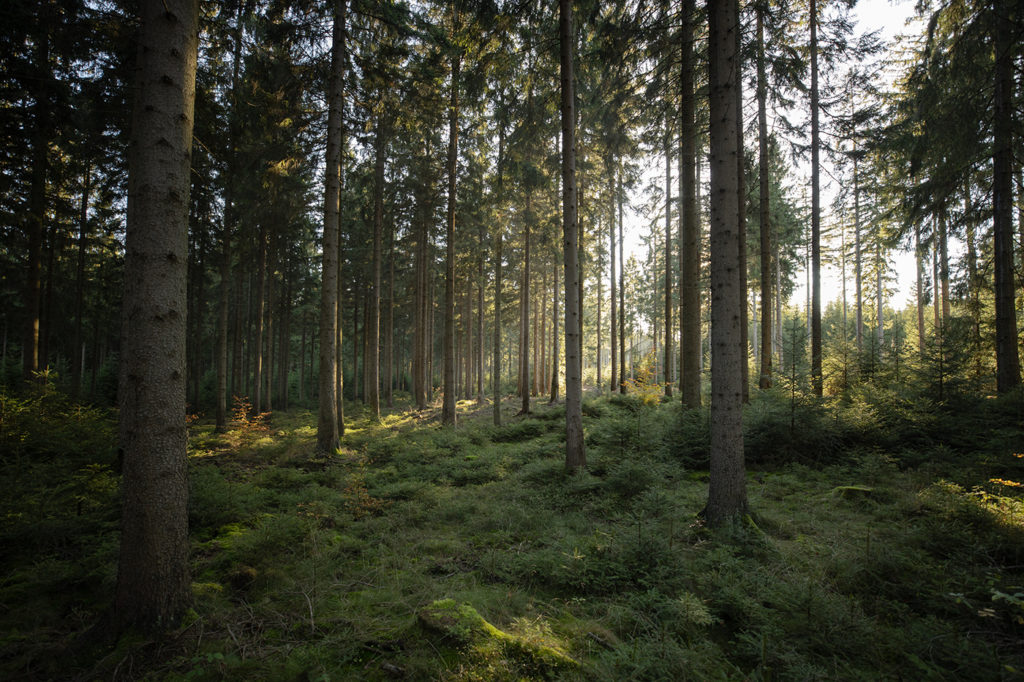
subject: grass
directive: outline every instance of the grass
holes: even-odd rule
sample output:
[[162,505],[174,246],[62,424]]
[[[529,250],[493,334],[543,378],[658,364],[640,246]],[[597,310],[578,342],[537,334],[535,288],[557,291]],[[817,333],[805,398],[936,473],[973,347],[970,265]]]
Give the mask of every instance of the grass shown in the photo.
[[[374,424],[351,409],[351,428],[338,454],[316,456],[313,414],[276,412],[268,422],[239,422],[225,435],[200,422],[192,426],[190,460],[194,608],[180,629],[163,638],[124,637],[114,649],[67,649],[98,617],[112,595],[117,544],[117,479],[109,414],[89,414],[77,428],[66,404],[46,408],[5,398],[4,441],[23,443],[14,457],[4,456],[0,477],[10,495],[3,504],[4,579],[0,587],[0,676],[11,679],[93,678],[174,680],[269,679],[621,680],[734,679],[1015,679],[1024,671],[1024,460],[1012,450],[1021,435],[1020,405],[1011,401],[981,401],[954,415],[943,407],[878,392],[849,400],[804,406],[794,430],[782,394],[761,394],[747,412],[750,515],[734,527],[711,534],[698,518],[706,497],[707,412],[682,414],[676,404],[645,405],[626,397],[594,398],[585,407],[589,469],[573,476],[562,469],[564,408],[536,405],[534,414],[492,426],[489,412],[467,403],[461,427],[448,431],[403,406]],[[76,443],[93,422],[105,425],[105,440],[62,456],[53,453],[55,423]],[[452,617],[425,619],[440,604]],[[962,438],[964,428],[990,437]]]

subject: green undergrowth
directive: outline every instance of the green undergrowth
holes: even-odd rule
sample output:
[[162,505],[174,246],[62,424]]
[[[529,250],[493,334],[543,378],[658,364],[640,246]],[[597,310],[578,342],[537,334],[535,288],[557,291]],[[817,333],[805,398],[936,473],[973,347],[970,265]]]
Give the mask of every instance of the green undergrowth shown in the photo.
[[66,649],[99,615],[112,594],[117,546],[117,478],[111,415],[54,407],[65,438],[82,442],[75,419],[91,424],[92,450],[58,448],[38,405],[5,397],[3,431],[4,453],[3,562],[0,674],[6,678],[409,680],[1016,679],[1024,669],[1024,465],[1020,400],[988,400],[954,408],[881,391],[793,408],[783,393],[763,392],[745,412],[750,513],[732,528],[711,532],[699,520],[707,491],[708,413],[618,396],[588,399],[584,408],[588,467],[578,475],[564,472],[564,407],[536,405],[531,416],[507,416],[495,427],[488,408],[466,416],[455,430],[439,428],[433,416],[399,408],[374,424],[353,408],[342,450],[327,456],[315,454],[315,416],[306,411],[237,420],[226,435],[201,422],[190,427],[190,513],[194,606],[181,628],[162,639],[126,637],[112,650]]

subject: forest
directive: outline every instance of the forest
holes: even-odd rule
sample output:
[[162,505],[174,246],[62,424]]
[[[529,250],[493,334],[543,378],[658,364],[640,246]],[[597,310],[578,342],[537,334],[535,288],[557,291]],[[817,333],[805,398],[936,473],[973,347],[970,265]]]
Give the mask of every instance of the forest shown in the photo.
[[[1008,680],[1024,678],[1024,400],[1020,364],[1024,277],[1024,8],[1016,0],[922,0],[890,6],[870,0],[451,0],[21,0],[4,6],[0,49],[0,677],[12,680]],[[894,17],[884,31],[860,26],[865,5]]]

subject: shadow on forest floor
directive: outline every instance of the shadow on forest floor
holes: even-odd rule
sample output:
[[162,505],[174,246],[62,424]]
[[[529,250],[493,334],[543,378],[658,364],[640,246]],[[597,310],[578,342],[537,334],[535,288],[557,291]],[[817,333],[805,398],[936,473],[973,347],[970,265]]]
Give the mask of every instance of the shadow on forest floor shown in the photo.
[[55,654],[94,621],[113,593],[118,513],[112,415],[71,405],[58,396],[36,400],[3,396],[3,565],[0,674],[7,679],[433,679],[460,680],[581,679],[1006,679],[1024,670],[1024,472],[1019,405],[985,400],[953,415],[947,407],[878,396],[804,406],[796,424],[782,393],[759,395],[746,413],[750,514],[733,528],[710,534],[696,517],[706,496],[707,411],[683,413],[676,404],[645,405],[627,396],[593,396],[584,405],[589,468],[576,476],[564,473],[564,406],[535,402],[531,416],[514,416],[520,404],[506,401],[501,427],[491,424],[491,404],[460,403],[460,427],[440,429],[435,405],[417,414],[404,401],[374,424],[353,404],[342,449],[329,457],[315,454],[315,415],[307,411],[276,413],[268,420],[237,420],[226,435],[201,420],[190,428],[190,515],[195,603],[182,627],[163,638],[124,637],[116,648],[70,656]]

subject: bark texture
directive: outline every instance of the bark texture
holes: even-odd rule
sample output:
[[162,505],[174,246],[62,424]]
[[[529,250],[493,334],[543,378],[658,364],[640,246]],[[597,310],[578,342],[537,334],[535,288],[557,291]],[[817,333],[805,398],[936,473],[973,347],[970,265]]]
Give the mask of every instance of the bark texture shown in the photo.
[[683,405],[692,408],[701,406],[700,365],[701,353],[700,268],[700,231],[696,191],[696,142],[698,134],[695,119],[694,66],[694,14],[696,10],[693,0],[683,0],[683,24],[681,80],[682,86],[681,106],[682,126],[680,144],[682,188],[681,205],[682,258],[680,292],[681,296],[680,343],[680,391]]
[[186,295],[189,170],[192,137],[198,33],[197,0],[144,0],[141,4],[141,26],[132,139],[129,154],[129,181],[119,399],[120,415],[120,445],[123,457],[122,500],[122,533],[114,611],[116,628],[137,627],[146,630],[165,630],[176,625],[190,601],[185,408]]
[[343,90],[345,0],[336,0],[334,8],[334,25],[332,35],[331,70],[328,87],[328,119],[325,182],[323,242],[319,337],[319,382],[317,447],[320,452],[333,453],[340,445],[336,371],[339,315],[338,310],[338,262],[339,246],[341,141]]
[[746,497],[742,425],[742,388],[741,319],[743,300],[739,270],[740,219],[738,201],[737,156],[739,152],[737,95],[735,91],[739,56],[737,52],[738,4],[735,0],[720,2],[709,0],[709,53],[711,172],[711,239],[712,348],[711,449],[707,521],[710,526],[721,526],[746,511]]
[[563,205],[562,217],[565,297],[566,413],[566,469],[581,470],[586,464],[583,435],[582,416],[581,309],[578,249],[578,230],[575,157],[575,115],[573,54],[575,46],[571,0],[559,0],[559,13],[561,100],[561,122]]

